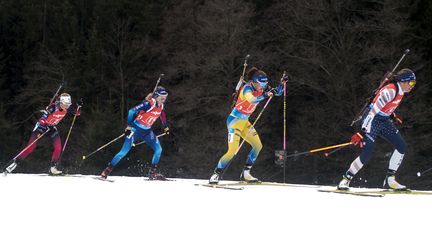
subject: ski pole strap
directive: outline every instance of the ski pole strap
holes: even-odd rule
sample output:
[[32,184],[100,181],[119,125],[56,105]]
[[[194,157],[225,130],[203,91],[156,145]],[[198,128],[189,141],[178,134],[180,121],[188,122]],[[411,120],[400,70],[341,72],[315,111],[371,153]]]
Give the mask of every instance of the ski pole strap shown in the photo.
[[106,147],[117,140],[123,137],[124,135],[125,137],[125,133],[122,133],[121,135],[107,143],[91,153],[87,155],[82,157],[83,161],[84,160],[91,156],[95,153]]

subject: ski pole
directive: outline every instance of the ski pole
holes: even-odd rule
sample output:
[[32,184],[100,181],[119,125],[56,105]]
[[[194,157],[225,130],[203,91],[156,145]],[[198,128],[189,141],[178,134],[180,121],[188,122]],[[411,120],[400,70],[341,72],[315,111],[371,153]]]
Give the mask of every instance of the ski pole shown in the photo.
[[339,147],[327,153],[325,153],[323,154],[327,157],[336,152],[342,149],[348,147],[346,146],[342,146],[344,147]]
[[126,135],[124,134],[126,133],[122,133],[121,135],[112,140],[106,144],[97,149],[91,153],[87,155],[83,155],[82,158],[84,160],[91,156],[95,153],[101,150],[106,147],[112,143],[116,141]]
[[39,140],[47,133],[51,130],[50,129],[49,127],[44,133],[40,134],[38,134],[37,138],[32,142],[29,144],[23,149],[12,159],[7,163],[6,167],[3,168],[3,171],[12,164],[15,163],[16,159],[25,151]]
[[[267,101],[264,106],[263,108],[257,117],[254,122],[249,129],[245,137],[246,138],[248,135],[252,130],[259,119],[263,113],[266,108],[273,97],[272,95]],[[237,154],[240,150],[245,141],[246,140],[244,139],[243,139],[239,146],[234,154],[234,156],[237,155]]]
[[373,91],[373,96],[369,97],[368,100],[360,111],[355,117],[352,122],[350,126],[353,126],[356,122],[360,120],[364,111],[371,101],[371,100],[379,91],[387,82],[392,75],[405,57],[410,51],[410,49],[406,49],[401,57],[390,73],[388,73],[385,77],[380,83],[379,87]]
[[164,76],[163,72],[162,74],[160,74],[156,84],[153,90],[153,94],[155,92],[161,80]]
[[[132,146],[135,147],[145,143],[145,141],[142,141],[136,144],[134,143],[133,142]],[[167,135],[167,133],[164,133],[160,134],[156,136],[157,138]]]
[[[283,109],[284,107],[283,116],[283,120],[284,118],[283,125],[283,147],[284,155],[286,154],[286,82],[284,82],[284,101]],[[283,163],[283,183],[285,183],[286,174],[285,170],[286,166],[286,157],[285,159],[285,155],[284,157]],[[283,75],[285,78],[286,73],[284,70],[284,75]]]
[[233,102],[232,106],[233,108],[238,97],[239,91],[244,81],[244,77],[247,66],[248,66],[247,61],[250,56],[251,55],[247,54],[244,60],[242,76],[240,77],[235,89],[235,93],[233,95]]
[[52,98],[51,97],[49,105],[45,108],[47,110],[49,107],[53,102],[57,96],[62,87],[64,86],[65,82],[66,81],[63,81],[58,88],[56,92]]
[[[65,149],[70,135],[76,119],[77,115],[75,112],[75,114],[73,118],[72,123],[68,132],[67,136],[65,140],[64,145],[62,149],[62,155]],[[82,106],[78,106],[77,110],[76,112],[78,112],[81,107]]]
[[308,151],[302,152],[291,154],[286,156],[287,158],[290,157],[294,157],[302,155],[306,155],[312,153],[323,151],[335,148],[344,147],[353,144],[352,142],[346,142],[348,143],[344,143],[330,146],[326,147],[319,148],[310,150]]

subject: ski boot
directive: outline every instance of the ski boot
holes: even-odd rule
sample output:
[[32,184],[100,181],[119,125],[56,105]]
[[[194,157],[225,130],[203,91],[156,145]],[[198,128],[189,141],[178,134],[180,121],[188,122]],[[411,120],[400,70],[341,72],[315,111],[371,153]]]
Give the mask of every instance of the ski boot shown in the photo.
[[150,169],[149,170],[148,175],[148,179],[151,180],[160,180],[164,181],[168,179],[165,178],[165,176],[158,172],[157,167],[152,165]]
[[61,175],[63,172],[56,167],[58,167],[57,163],[51,163],[51,166],[49,170],[49,175]]
[[102,179],[107,179],[107,176],[112,172],[113,168],[113,166],[109,164],[101,173],[101,175],[100,175]]
[[258,183],[262,182],[260,181],[256,178],[251,175],[250,170],[253,167],[251,166],[245,166],[240,176],[240,180],[249,183]]
[[209,184],[218,184],[219,182],[220,176],[222,172],[222,169],[216,168],[214,171],[213,175],[211,176],[209,180]]
[[401,184],[396,181],[394,173],[393,175],[387,175],[385,181],[384,179],[383,188],[386,189],[391,189],[397,191],[406,191],[407,189],[407,187],[406,186]]
[[342,179],[339,183],[337,187],[338,190],[347,190],[349,189],[349,185],[351,181],[352,177],[353,176],[345,175],[344,175]]

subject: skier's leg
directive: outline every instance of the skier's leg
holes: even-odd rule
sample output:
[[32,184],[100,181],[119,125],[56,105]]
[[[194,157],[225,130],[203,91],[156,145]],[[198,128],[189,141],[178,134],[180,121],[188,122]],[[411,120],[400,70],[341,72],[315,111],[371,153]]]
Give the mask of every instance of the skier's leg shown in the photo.
[[389,122],[381,135],[384,138],[395,147],[395,149],[390,159],[386,177],[383,184],[383,188],[389,188],[398,190],[402,190],[406,189],[406,186],[402,185],[395,180],[395,175],[403,160],[406,150],[406,143],[401,135],[399,131],[391,121]]
[[154,132],[150,129],[150,130],[145,132],[142,137],[142,138],[145,142],[145,143],[151,147],[153,151],[153,154],[151,166],[148,172],[148,178],[151,180],[165,180],[165,177],[160,173],[158,171],[157,167],[159,163],[162,150],[159,139],[155,136]]
[[256,160],[262,148],[262,144],[259,136],[257,132],[254,127],[251,129],[252,126],[249,121],[247,125],[242,132],[242,136],[246,142],[250,144],[252,147],[248,155],[245,166],[240,177],[242,181],[243,180],[250,182],[258,182],[259,180],[251,175],[250,171]]
[[110,174],[113,169],[119,162],[130,150],[132,146],[134,139],[135,135],[134,134],[134,130],[132,130],[132,131],[129,135],[125,137],[124,143],[121,149],[113,158],[108,164],[108,166],[102,171],[101,176],[101,177],[106,178]]
[[37,138],[40,133],[37,131],[33,131],[31,135],[27,144],[28,144],[27,147],[29,144],[34,143],[33,144],[20,154],[21,155],[16,158],[18,160],[22,160],[24,159],[33,152],[37,145],[37,143],[38,142],[33,143]]
[[377,119],[373,121],[370,133],[366,133],[364,137],[363,146],[361,154],[357,158],[352,161],[348,170],[346,171],[338,185],[338,189],[343,190],[348,190],[350,182],[353,178],[370,159],[372,156],[375,144],[375,141],[382,128],[383,124],[380,120]]
[[241,132],[245,126],[247,121],[238,119],[231,116],[229,116],[227,120],[228,134],[228,149],[226,153],[220,158],[212,176],[209,181],[209,183],[214,183],[214,184],[218,183],[220,175],[232,159],[239,146],[241,136]]
[[61,147],[62,149],[61,140],[59,134],[56,128],[55,128],[49,132],[49,135],[52,141],[54,149],[52,154],[50,170],[49,172],[54,175],[58,175],[62,173],[62,171],[60,171],[58,167],[59,166],[58,164],[61,153]]

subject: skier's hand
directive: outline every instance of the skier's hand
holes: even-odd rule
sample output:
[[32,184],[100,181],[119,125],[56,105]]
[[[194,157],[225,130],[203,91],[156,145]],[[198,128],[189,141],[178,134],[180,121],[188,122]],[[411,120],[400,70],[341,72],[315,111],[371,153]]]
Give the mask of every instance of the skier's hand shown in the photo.
[[351,138],[351,142],[354,146],[358,146],[357,145],[361,148],[363,147],[363,135],[359,132],[358,132],[352,136]]
[[281,78],[280,83],[282,84],[286,84],[289,80],[288,76],[283,76],[285,77]]
[[170,131],[169,127],[165,127],[164,129],[164,133],[167,135],[169,135]]
[[271,91],[269,91],[264,93],[263,92],[263,96],[266,98],[271,97],[275,94]]
[[47,131],[48,129],[48,125],[45,119],[41,118],[38,122],[35,128],[35,131],[36,129],[39,133],[43,133]]
[[362,131],[366,133],[370,133],[373,119],[370,115],[367,115],[362,124],[362,128],[361,126]]
[[127,126],[125,130],[125,135],[128,136],[130,135],[132,131],[132,127],[131,126]]
[[77,106],[78,106],[82,107],[83,105],[83,98],[80,98],[77,102]]

